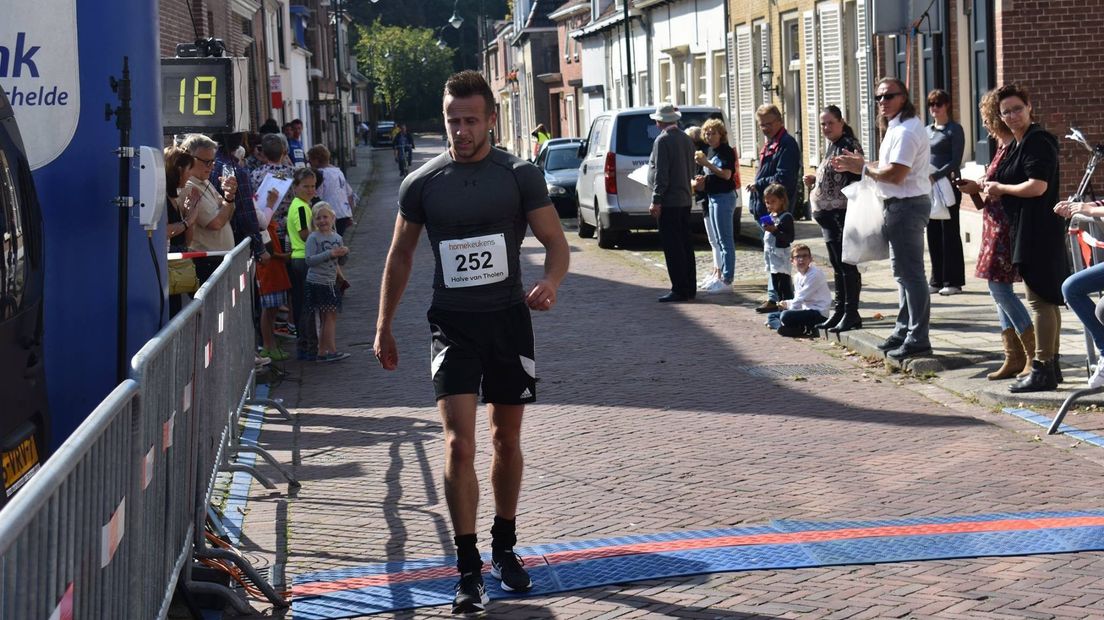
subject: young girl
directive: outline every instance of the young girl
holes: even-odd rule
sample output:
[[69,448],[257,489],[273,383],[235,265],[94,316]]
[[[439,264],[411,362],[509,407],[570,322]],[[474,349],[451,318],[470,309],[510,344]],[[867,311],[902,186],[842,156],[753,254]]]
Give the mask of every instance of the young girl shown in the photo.
[[781,325],[776,330],[781,335],[791,337],[816,336],[818,332],[815,326],[825,320],[825,315],[833,300],[824,273],[812,264],[812,254],[808,246],[797,242],[791,249],[791,261],[797,273],[794,277],[795,293],[792,299],[785,299],[779,302],[779,307],[783,309],[780,318]]
[[789,299],[793,297],[793,286],[790,274],[789,247],[794,238],[794,220],[792,215],[786,212],[788,198],[784,187],[779,184],[772,184],[763,191],[763,200],[768,211],[770,222],[763,221],[764,235],[764,248],[768,255],[769,269],[773,287],[780,299]]
[[321,328],[318,345],[317,360],[321,362],[331,362],[347,358],[349,354],[336,351],[335,337],[336,315],[340,309],[341,299],[336,283],[339,264],[343,264],[348,253],[341,237],[334,229],[336,217],[329,203],[319,202],[313,206],[313,220],[314,230],[307,238],[305,251],[308,270],[306,278],[306,302],[310,313],[317,313],[320,318]]

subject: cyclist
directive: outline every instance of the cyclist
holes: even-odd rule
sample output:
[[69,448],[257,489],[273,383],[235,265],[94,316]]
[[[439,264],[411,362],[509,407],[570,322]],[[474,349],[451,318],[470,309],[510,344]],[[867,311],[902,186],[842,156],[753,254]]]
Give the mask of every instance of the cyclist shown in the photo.
[[412,136],[408,131],[404,123],[398,125],[398,132],[395,137],[393,142],[396,161],[399,166],[400,176],[406,175],[412,162],[412,152],[415,147]]

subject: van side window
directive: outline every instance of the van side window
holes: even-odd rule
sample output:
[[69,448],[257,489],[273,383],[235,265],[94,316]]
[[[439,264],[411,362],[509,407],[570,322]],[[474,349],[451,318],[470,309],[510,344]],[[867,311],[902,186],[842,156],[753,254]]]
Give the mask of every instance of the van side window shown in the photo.
[[21,208],[10,164],[4,152],[0,149],[0,240],[3,244],[0,248],[0,320],[10,319],[21,307],[25,284],[26,268],[26,253]]
[[602,118],[595,123],[588,138],[588,157],[597,157],[603,153],[605,149],[604,144],[606,140],[607,129],[609,122],[609,118]]

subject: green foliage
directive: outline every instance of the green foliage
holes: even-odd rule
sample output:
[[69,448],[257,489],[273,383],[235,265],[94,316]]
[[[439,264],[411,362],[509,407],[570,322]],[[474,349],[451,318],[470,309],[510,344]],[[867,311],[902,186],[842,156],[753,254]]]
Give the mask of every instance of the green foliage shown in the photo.
[[454,51],[449,48],[439,49],[432,29],[392,26],[385,26],[378,20],[359,30],[359,38],[354,47],[359,66],[365,75],[374,82],[376,95],[384,103],[392,118],[413,119],[424,119],[440,114],[441,94],[445,81],[452,71]]

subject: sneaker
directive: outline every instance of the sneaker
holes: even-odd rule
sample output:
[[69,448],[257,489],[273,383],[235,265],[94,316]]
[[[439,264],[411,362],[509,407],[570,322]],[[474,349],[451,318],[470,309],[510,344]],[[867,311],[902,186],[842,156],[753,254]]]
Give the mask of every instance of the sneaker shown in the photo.
[[949,296],[961,293],[962,291],[961,287],[953,286],[947,286],[940,289],[938,293],[943,296]]
[[1104,386],[1104,360],[1099,360],[1094,372],[1088,381],[1088,387],[1092,389],[1097,389]]
[[715,274],[711,274],[698,283],[698,287],[703,290],[714,282],[718,280],[717,276]]
[[779,309],[776,302],[773,300],[767,300],[755,309],[757,313],[770,313],[777,312]]
[[272,361],[272,359],[266,356],[256,355],[255,358],[255,366],[259,368],[259,367],[263,367],[269,365]]
[[274,362],[286,361],[290,358],[289,354],[278,348],[273,349],[261,349],[259,356],[270,358]]
[[456,614],[473,613],[485,611],[486,605],[489,601],[482,576],[479,572],[463,573],[456,585],[452,613]]
[[273,331],[276,337],[287,339],[297,339],[297,333],[294,327],[283,325],[285,326],[275,327]]
[[298,351],[295,358],[299,361],[314,361],[317,359],[317,355],[313,353],[302,351]]
[[941,287],[933,285],[929,285],[929,293],[931,294],[935,294],[940,293],[941,289]]
[[342,360],[348,358],[350,354],[342,352],[333,352],[331,353],[319,355],[316,357],[316,361],[325,363],[326,362],[334,362]]
[[706,285],[701,286],[699,290],[702,292],[711,294],[725,292],[728,287],[727,287],[723,281],[715,279]]
[[505,552],[497,559],[492,558],[491,569],[491,575],[495,578],[500,580],[502,590],[509,592],[525,592],[532,588],[532,583],[528,574],[523,568],[524,562],[520,556],[510,550]]

